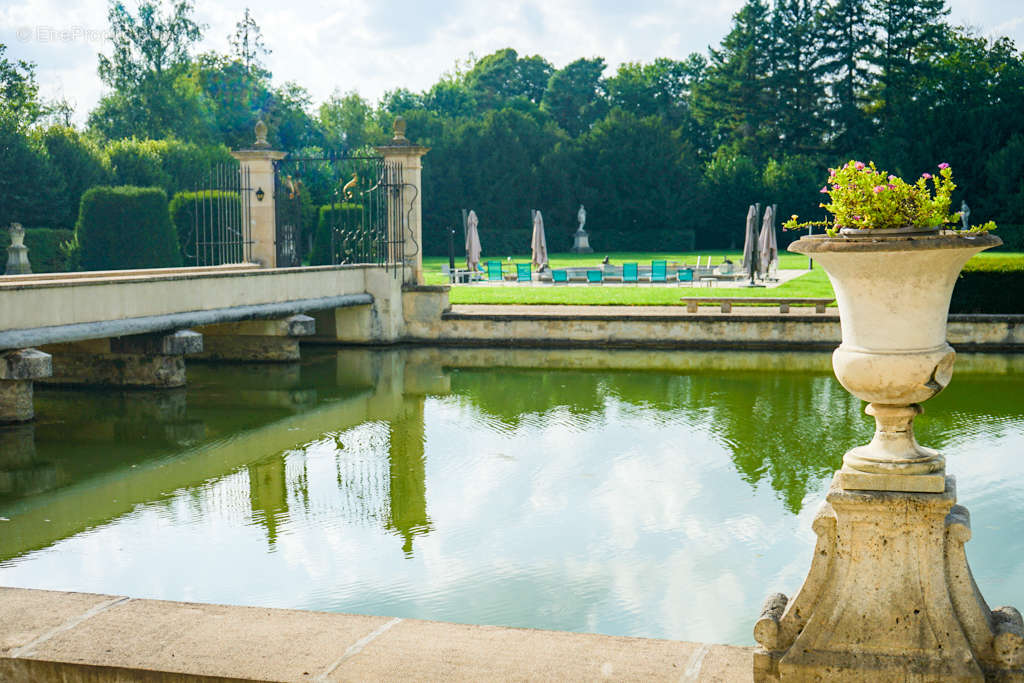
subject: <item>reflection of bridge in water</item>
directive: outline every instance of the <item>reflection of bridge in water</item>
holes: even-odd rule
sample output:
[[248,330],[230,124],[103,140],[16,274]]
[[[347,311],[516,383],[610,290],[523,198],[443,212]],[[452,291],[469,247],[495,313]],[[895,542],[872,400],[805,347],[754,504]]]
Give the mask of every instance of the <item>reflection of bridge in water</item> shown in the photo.
[[[296,506],[309,508],[309,480],[301,450],[323,446],[333,450],[340,502],[328,513],[349,523],[378,525],[401,537],[404,554],[412,554],[414,537],[430,532],[425,459],[425,397],[452,394],[472,403],[479,410],[513,426],[526,415],[563,407],[579,415],[603,416],[607,395],[632,406],[674,409],[695,420],[710,417],[740,476],[752,485],[767,479],[790,511],[797,511],[811,484],[831,474],[847,444],[822,442],[821,420],[843,426],[823,433],[871,429],[858,402],[833,383],[827,354],[699,352],[658,353],[419,348],[400,350],[347,350],[313,355],[305,363],[268,366],[202,365],[190,368],[190,388],[163,393],[96,392],[83,402],[79,391],[41,390],[41,418],[37,423],[0,429],[0,516],[7,517],[0,540],[0,560],[12,558],[129,514],[139,505],[168,500],[175,492],[203,486],[244,470],[247,485],[229,487],[274,547]],[[956,404],[941,411],[955,421],[980,406],[992,407],[991,383],[975,384],[976,374],[1000,377],[1024,370],[1024,360],[1010,356],[961,356]],[[922,424],[922,435],[934,445],[944,423]],[[501,368],[503,386],[494,385],[494,368]],[[980,391],[988,392],[984,401],[971,399]],[[818,444],[808,456],[806,443]]]

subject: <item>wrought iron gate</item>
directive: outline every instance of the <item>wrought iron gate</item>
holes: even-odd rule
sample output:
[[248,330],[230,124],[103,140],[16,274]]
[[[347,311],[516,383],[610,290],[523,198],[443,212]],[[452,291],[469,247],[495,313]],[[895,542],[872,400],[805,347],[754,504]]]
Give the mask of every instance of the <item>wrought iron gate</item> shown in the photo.
[[190,233],[182,238],[182,250],[186,265],[205,266],[250,262],[252,258],[251,215],[250,197],[251,189],[249,169],[237,163],[220,164],[212,168],[209,175],[202,184],[191,192],[179,196],[173,208],[176,221],[187,220],[191,223]]
[[308,254],[310,265],[373,264],[390,269],[405,261],[405,237],[408,227],[410,206],[407,201],[401,165],[376,157],[345,156],[293,157],[275,162],[275,200],[277,215],[277,264],[283,267],[301,265],[304,254]]

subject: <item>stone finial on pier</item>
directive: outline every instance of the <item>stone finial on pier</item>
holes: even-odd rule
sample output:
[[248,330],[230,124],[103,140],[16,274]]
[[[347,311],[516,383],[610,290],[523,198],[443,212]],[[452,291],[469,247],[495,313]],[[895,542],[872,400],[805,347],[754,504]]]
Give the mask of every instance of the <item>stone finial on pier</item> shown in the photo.
[[8,249],[8,258],[6,264],[5,275],[29,274],[32,272],[28,256],[28,248],[24,245],[25,231],[20,223],[11,223],[9,230],[11,243]]
[[260,149],[269,148],[269,143],[267,139],[268,128],[262,119],[258,119],[254,127],[255,139],[254,148]]

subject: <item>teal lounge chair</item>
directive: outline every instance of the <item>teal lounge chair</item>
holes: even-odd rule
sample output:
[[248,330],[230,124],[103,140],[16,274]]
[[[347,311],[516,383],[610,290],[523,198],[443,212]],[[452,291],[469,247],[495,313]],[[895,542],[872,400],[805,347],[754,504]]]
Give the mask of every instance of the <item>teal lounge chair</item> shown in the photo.
[[634,263],[624,263],[622,267],[622,282],[625,283],[629,282],[636,283],[638,282],[638,264]]
[[677,282],[681,284],[685,282],[692,284],[694,277],[694,270],[691,268],[687,268],[678,270],[677,275]]
[[602,284],[603,280],[603,271],[599,270],[588,270],[586,274],[588,284]]
[[667,282],[667,261],[662,260],[660,261],[652,261],[652,267],[651,271],[650,282]]
[[557,270],[552,270],[552,283],[556,285],[559,284],[568,284],[569,280],[567,271],[563,269],[559,269]]
[[486,265],[487,269],[487,277],[488,281],[503,281],[502,265],[502,261],[488,261]]
[[522,264],[524,263],[516,263],[517,277],[517,282],[522,283],[528,283],[532,282],[531,265],[530,263]]

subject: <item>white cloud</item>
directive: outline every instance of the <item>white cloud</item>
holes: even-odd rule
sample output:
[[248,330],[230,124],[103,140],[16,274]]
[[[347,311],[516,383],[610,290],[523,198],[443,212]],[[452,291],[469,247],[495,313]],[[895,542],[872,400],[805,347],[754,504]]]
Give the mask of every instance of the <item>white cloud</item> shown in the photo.
[[[662,56],[680,58],[718,43],[729,27],[732,14],[742,5],[742,0],[712,3],[701,0],[640,0],[628,4],[615,0],[566,0],[557,4],[525,1],[491,4],[456,0],[440,3],[350,1],[340,5],[320,0],[294,0],[286,3],[231,0],[215,3],[197,3],[196,18],[207,27],[201,49],[227,51],[227,38],[248,5],[273,52],[267,61],[278,82],[292,80],[307,88],[317,103],[327,98],[333,90],[356,90],[373,101],[394,87],[424,90],[471,52],[480,57],[510,45],[522,54],[540,54],[560,67],[579,57],[604,56],[611,71],[624,61],[649,61]],[[44,97],[54,97],[61,91],[78,106],[80,122],[97,101],[104,89],[96,73],[96,53],[106,47],[101,34],[107,27],[107,2],[100,0],[13,0],[0,9],[0,40],[9,46],[9,56],[36,61]],[[1024,21],[1018,2],[1007,0],[953,0],[951,21],[970,25],[987,35],[1006,33],[1024,46]]]

